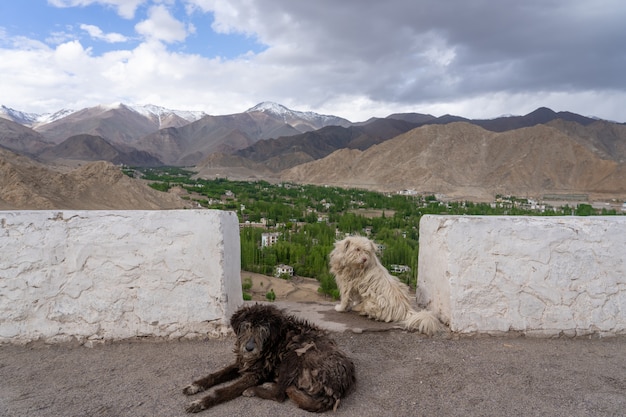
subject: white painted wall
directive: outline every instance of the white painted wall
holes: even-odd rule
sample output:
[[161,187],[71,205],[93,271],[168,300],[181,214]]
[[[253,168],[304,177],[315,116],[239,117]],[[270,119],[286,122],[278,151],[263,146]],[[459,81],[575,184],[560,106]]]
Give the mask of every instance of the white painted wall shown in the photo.
[[513,330],[533,335],[579,335],[592,334],[609,335],[626,333],[626,217],[617,216],[595,217],[429,216],[421,218],[418,278],[418,301],[427,305],[449,323],[452,331],[464,333],[480,332],[497,333]]
[[[220,335],[227,331],[229,317],[242,303],[238,222],[235,213],[211,210],[175,210],[166,211],[0,211],[0,343],[24,343],[35,340],[54,342],[76,339],[85,343],[142,336],[184,338]],[[478,332],[497,333],[513,330],[538,335],[626,334],[626,217],[549,217],[423,216],[420,226],[419,298],[450,324],[451,330],[464,333]]]
[[99,340],[111,340],[142,336],[177,338],[220,335],[226,331],[230,315],[243,303],[240,278],[240,251],[238,221],[235,213],[213,210],[173,210],[164,211],[0,211],[0,342],[23,343],[34,340],[61,341],[76,339],[88,343]]

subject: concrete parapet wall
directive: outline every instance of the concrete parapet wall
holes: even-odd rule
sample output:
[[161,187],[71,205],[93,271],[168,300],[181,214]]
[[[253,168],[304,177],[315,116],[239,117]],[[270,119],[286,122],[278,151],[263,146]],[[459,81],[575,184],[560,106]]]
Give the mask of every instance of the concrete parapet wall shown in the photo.
[[240,248],[237,216],[233,213],[213,210],[174,210],[165,211],[0,211],[0,343],[24,343],[35,340],[56,341],[78,340],[88,342],[146,336],[177,338],[220,335],[227,330],[229,316],[242,304],[240,273]]
[[427,305],[449,324],[452,331],[464,333],[497,333],[511,331],[520,331],[530,335],[552,336],[561,334],[571,336],[591,334],[609,335],[626,333],[626,217],[616,216],[596,217],[429,216],[421,218],[418,278],[418,301]]

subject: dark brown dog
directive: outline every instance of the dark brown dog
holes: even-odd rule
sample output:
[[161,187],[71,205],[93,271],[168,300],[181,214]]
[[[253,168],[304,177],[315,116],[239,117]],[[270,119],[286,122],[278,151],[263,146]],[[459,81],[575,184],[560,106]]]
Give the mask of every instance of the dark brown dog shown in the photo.
[[192,395],[223,383],[235,380],[232,384],[219,388],[202,398],[191,403],[187,408],[187,412],[198,412],[240,396],[256,396],[281,402],[285,400],[287,396],[301,408],[309,411],[320,412],[337,408],[341,399],[350,392],[356,382],[354,364],[336,345],[326,332],[309,323],[294,316],[286,315],[280,310],[270,305],[256,304],[242,307],[231,316],[231,325],[237,337],[234,350],[236,357],[235,363],[194,382],[182,391],[187,395]]

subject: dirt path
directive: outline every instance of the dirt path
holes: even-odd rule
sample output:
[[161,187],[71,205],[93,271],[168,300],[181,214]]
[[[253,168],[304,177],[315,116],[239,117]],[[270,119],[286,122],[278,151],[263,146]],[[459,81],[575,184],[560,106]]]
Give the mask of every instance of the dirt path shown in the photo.
[[266,294],[272,290],[276,296],[275,301],[282,301],[311,302],[332,302],[331,298],[318,292],[319,283],[316,279],[303,277],[294,277],[288,280],[245,271],[241,271],[241,276],[242,284],[245,284],[248,280],[252,282],[252,287],[247,291],[252,297],[252,301],[267,301]]

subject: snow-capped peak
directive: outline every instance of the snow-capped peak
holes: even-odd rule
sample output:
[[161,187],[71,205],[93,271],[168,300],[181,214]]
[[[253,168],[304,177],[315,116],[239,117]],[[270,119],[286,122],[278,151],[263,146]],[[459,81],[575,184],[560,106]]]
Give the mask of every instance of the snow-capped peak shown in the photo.
[[204,111],[193,111],[173,110],[150,104],[145,105],[128,105],[127,107],[144,116],[148,117],[155,116],[159,117],[167,116],[173,114],[186,120],[190,122],[198,120],[207,115]]
[[45,124],[50,123],[68,116],[76,112],[75,110],[69,109],[62,109],[53,113],[48,113],[39,115],[36,121],[36,124]]
[[351,123],[347,120],[335,116],[319,114],[311,111],[304,112],[292,110],[280,104],[272,102],[262,102],[247,110],[246,112],[264,112],[282,118],[287,123],[297,120],[303,121],[307,121],[317,128],[333,124],[346,126]]
[[0,108],[0,117],[24,125],[30,125],[34,123],[39,115],[32,113],[27,113],[12,109],[2,105]]
[[247,110],[246,112],[253,112],[258,111],[271,113],[277,115],[281,115],[291,113],[300,113],[291,110],[284,106],[280,104],[272,102],[262,102]]
[[[114,103],[102,104],[92,107],[103,112],[119,109],[127,109],[135,112],[145,117],[156,121],[165,123],[166,118],[174,115],[188,122],[194,122],[208,115],[202,111],[191,111],[171,110],[163,107],[152,105],[129,105],[119,102]],[[76,110],[64,109],[51,113],[38,114],[32,113],[28,113],[12,109],[2,105],[0,107],[0,118],[7,119],[23,125],[32,128],[50,123],[68,116],[76,112]]]
[[0,108],[0,117],[4,118],[29,127],[37,125],[49,123],[59,119],[65,117],[74,112],[74,110],[67,109],[63,109],[53,113],[48,113],[40,114],[24,112],[12,109],[2,105]]

